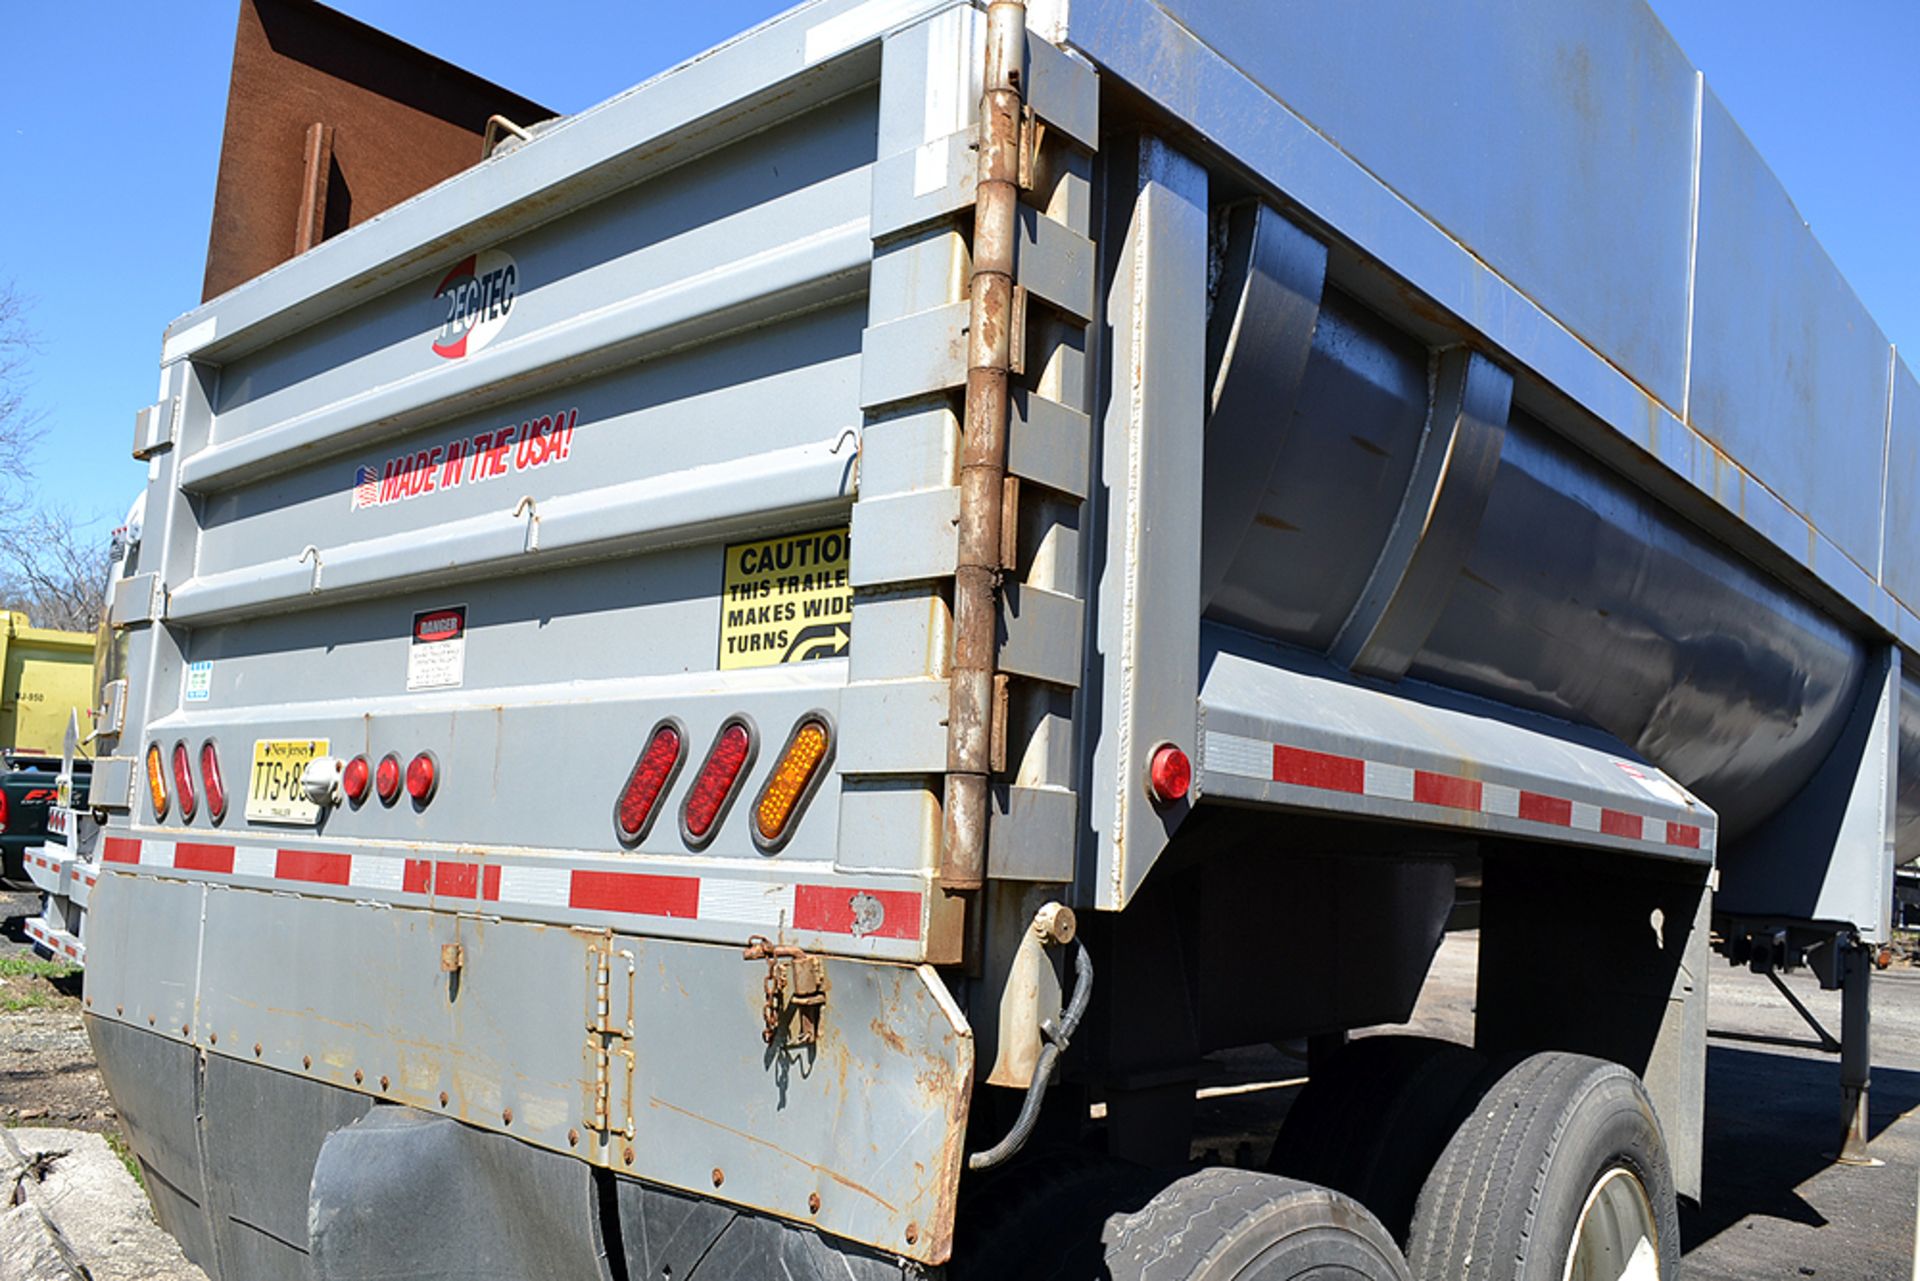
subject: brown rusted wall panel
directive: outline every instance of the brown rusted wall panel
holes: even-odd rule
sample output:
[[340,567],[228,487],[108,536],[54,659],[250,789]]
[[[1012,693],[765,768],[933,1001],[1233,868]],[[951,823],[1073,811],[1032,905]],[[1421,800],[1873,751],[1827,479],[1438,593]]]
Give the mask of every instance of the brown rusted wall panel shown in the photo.
[[316,123],[331,133],[331,153],[316,219],[320,239],[362,222],[479,161],[485,122],[496,112],[522,124],[549,118],[554,112],[310,0],[241,0],[203,295],[210,299],[294,256],[308,199],[308,137]]

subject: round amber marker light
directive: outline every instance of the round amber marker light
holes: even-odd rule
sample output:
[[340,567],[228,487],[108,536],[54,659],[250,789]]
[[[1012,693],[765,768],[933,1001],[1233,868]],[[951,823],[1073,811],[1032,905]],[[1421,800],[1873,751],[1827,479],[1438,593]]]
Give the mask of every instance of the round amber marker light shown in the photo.
[[796,731],[769,777],[756,808],[755,822],[761,840],[773,841],[783,834],[827,752],[828,740],[825,726],[817,721],[808,721]]

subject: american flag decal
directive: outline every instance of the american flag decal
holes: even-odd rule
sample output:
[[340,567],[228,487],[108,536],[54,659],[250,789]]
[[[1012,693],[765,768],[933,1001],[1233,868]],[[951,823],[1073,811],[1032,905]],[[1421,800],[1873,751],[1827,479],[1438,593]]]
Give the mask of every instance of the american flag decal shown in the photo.
[[367,466],[361,466],[357,469],[355,486],[352,492],[351,510],[356,510],[377,505],[379,476],[377,472]]

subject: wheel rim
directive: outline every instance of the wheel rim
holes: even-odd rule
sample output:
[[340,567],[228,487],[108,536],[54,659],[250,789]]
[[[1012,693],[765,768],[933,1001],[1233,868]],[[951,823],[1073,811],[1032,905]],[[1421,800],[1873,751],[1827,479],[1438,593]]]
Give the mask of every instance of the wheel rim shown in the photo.
[[1590,1190],[1575,1229],[1562,1281],[1660,1281],[1662,1270],[1660,1264],[1658,1229],[1649,1197],[1640,1179],[1632,1171],[1619,1167],[1608,1170]]

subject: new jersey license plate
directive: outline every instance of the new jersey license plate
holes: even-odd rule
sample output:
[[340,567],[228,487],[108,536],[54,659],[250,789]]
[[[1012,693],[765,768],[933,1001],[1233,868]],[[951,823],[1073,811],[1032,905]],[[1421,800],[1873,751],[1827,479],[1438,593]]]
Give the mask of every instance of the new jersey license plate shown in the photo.
[[249,821],[295,824],[316,824],[321,808],[307,798],[301,786],[302,775],[310,762],[329,753],[329,740],[268,739],[255,741],[245,813]]

